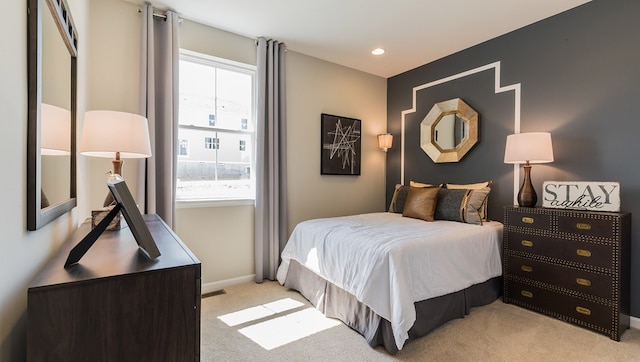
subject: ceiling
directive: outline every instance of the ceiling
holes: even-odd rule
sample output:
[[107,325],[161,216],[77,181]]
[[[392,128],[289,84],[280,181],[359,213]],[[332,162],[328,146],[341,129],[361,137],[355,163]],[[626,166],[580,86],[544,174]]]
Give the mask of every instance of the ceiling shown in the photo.
[[[387,78],[451,54],[585,3],[590,0],[395,0],[156,0],[152,0],[153,5],[160,9],[171,8],[187,19],[251,38],[262,36],[284,42],[291,50]],[[384,48],[387,52],[379,56],[373,56],[370,51],[377,47]],[[139,4],[140,0],[126,0]]]

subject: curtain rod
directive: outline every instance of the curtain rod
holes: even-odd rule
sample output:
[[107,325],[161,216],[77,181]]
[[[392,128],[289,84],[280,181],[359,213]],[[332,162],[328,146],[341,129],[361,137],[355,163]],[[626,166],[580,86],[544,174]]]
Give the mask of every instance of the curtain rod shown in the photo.
[[[155,17],[162,18],[166,20],[167,16],[165,14],[161,14],[159,13],[153,12],[153,16]],[[183,22],[183,19],[179,17],[178,18],[178,22],[181,23]],[[138,13],[142,13],[142,9],[140,8],[138,8]]]

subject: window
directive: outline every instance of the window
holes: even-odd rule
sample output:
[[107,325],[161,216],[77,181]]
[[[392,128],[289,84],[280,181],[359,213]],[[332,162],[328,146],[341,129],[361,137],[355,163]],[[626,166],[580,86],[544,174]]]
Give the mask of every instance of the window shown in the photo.
[[205,137],[205,149],[219,149],[219,139],[217,138],[209,137]]
[[[177,201],[194,200],[202,201],[207,200],[255,199],[255,182],[253,178],[255,131],[255,67],[225,60],[181,49],[180,55],[179,84],[179,122],[178,131],[179,145],[178,150],[179,156],[177,174]],[[201,145],[204,139],[204,147],[199,146],[189,150],[189,142],[194,145]]]
[[188,156],[188,140],[181,139],[179,140],[178,155],[181,156]]

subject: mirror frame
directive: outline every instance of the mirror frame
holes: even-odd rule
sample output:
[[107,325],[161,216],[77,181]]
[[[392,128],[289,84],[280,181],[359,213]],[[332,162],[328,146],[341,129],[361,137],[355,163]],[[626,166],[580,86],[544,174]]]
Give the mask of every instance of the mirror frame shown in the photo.
[[[478,113],[460,98],[456,98],[445,101],[436,103],[422,121],[420,127],[420,145],[424,152],[436,163],[442,163],[459,162],[471,149],[478,141]],[[460,143],[455,148],[449,149],[442,149],[435,140],[435,128],[443,117],[451,114],[455,114],[467,123],[467,133]]]
[[[28,20],[28,93],[27,150],[27,230],[37,230],[77,206],[76,189],[76,146],[77,58],[78,54],[77,47],[78,40],[77,31],[67,4],[65,0],[28,0],[27,6]],[[41,209],[41,194],[42,180],[40,147],[41,141],[42,68],[42,21],[43,11],[50,11],[54,21],[69,51],[71,68],[70,72],[71,78],[70,111],[71,115],[70,176],[70,198],[61,202]]]

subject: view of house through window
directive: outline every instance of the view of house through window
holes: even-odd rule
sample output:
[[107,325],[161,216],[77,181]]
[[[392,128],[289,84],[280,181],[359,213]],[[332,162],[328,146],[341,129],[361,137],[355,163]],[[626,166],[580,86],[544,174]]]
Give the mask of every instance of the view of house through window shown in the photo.
[[181,50],[179,70],[179,119],[178,142],[177,183],[177,200],[210,200],[251,199],[255,197],[254,177],[252,173],[254,169],[255,115],[254,99],[255,67],[228,61],[188,51]]

